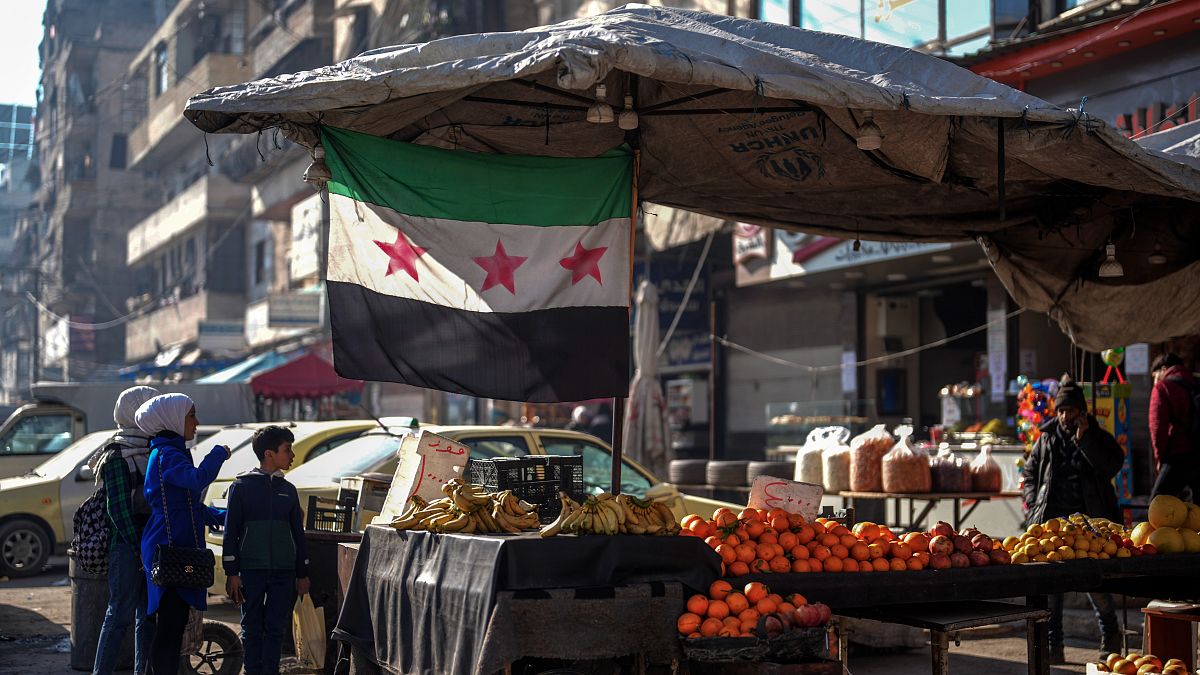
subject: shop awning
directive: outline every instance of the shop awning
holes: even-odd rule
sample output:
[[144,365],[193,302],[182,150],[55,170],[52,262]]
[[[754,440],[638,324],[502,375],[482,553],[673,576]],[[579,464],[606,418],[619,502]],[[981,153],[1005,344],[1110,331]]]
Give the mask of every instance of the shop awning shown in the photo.
[[250,378],[251,388],[256,395],[268,398],[294,399],[301,398],[318,398],[340,394],[360,392],[364,386],[362,381],[344,379],[335,372],[331,363],[310,351],[301,356],[270,370],[259,373]]
[[242,383],[249,382],[252,377],[261,372],[273,369],[288,362],[295,354],[282,355],[275,351],[270,351],[261,354],[255,355],[197,380],[200,383]]

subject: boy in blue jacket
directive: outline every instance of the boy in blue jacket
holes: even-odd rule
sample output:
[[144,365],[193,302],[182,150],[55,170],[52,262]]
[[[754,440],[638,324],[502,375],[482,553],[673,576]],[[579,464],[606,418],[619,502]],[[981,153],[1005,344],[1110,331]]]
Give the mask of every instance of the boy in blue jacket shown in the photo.
[[246,675],[274,675],[278,674],[283,635],[288,627],[295,598],[308,592],[307,559],[301,508],[296,490],[283,476],[294,460],[292,432],[280,426],[268,426],[256,431],[252,447],[260,462],[259,468],[239,474],[229,489],[223,548],[223,567],[227,576],[226,593],[241,609],[241,637],[244,647],[244,667]]

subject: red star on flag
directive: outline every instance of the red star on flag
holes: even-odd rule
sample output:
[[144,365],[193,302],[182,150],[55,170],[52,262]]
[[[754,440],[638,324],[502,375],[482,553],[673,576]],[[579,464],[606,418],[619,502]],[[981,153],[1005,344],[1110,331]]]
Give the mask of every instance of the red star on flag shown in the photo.
[[598,266],[600,260],[607,251],[607,247],[599,247],[591,249],[584,248],[581,241],[576,243],[574,254],[560,260],[560,265],[571,272],[573,286],[587,276],[593,277],[598,283],[602,284],[601,273]]
[[515,296],[514,271],[526,261],[528,257],[516,256],[508,256],[500,240],[498,239],[494,255],[486,257],[473,257],[474,262],[484,269],[487,274],[481,290],[485,292],[498,284],[502,285]]
[[401,231],[397,230],[396,242],[390,243],[374,240],[375,244],[388,255],[389,259],[388,269],[385,276],[389,276],[398,271],[406,271],[414,280],[419,282],[418,274],[415,264],[418,258],[428,250],[412,244]]

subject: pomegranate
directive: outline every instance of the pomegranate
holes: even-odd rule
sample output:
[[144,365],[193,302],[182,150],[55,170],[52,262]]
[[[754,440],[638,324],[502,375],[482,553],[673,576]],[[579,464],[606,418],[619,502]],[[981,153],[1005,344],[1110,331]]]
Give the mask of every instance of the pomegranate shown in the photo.
[[928,567],[935,570],[947,569],[951,567],[951,563],[949,555],[942,553],[935,553],[930,555]]
[[971,565],[969,557],[964,553],[956,551],[950,555],[951,568],[965,568]]
[[770,615],[778,618],[785,630],[789,630],[794,627],[793,612],[781,612]]
[[975,527],[971,527],[959,533],[969,539],[973,539],[979,535],[983,533]]
[[929,554],[934,555],[939,554],[947,556],[954,551],[954,545],[951,539],[944,535],[936,535],[930,541],[928,546]]
[[968,556],[971,566],[979,567],[988,566],[990,563],[990,558],[988,554],[982,551],[974,550],[969,553]]
[[953,528],[950,524],[943,521],[938,521],[930,531],[930,534],[935,536],[939,535],[947,537],[952,537],[956,534]]
[[971,543],[974,549],[985,553],[990,552],[993,548],[993,541],[987,535],[979,534],[971,538]]
[[1009,553],[1001,548],[994,548],[989,553],[992,564],[999,565],[1006,565],[1011,563],[1011,558]]
[[974,549],[970,539],[961,535],[956,535],[952,538],[954,549],[957,551],[966,554],[970,552]]
[[799,626],[806,627],[811,627],[819,625],[821,621],[821,611],[814,605],[806,605],[795,610],[796,621]]
[[826,625],[831,619],[832,612],[830,608],[826,605],[822,603],[815,603],[814,607],[819,611],[819,620],[817,625]]
[[763,628],[768,637],[775,637],[783,632],[783,627],[782,623],[777,616],[772,614],[765,617],[763,625]]

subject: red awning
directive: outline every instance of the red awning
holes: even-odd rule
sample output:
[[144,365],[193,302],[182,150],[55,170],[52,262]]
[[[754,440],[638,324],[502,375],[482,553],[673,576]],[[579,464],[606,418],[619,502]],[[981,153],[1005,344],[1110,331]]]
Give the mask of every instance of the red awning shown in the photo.
[[308,352],[303,355],[273,369],[257,374],[250,379],[251,388],[256,395],[271,398],[295,399],[300,398],[314,398],[361,391],[363,387],[363,382],[340,377],[335,371],[331,363],[312,352]]

